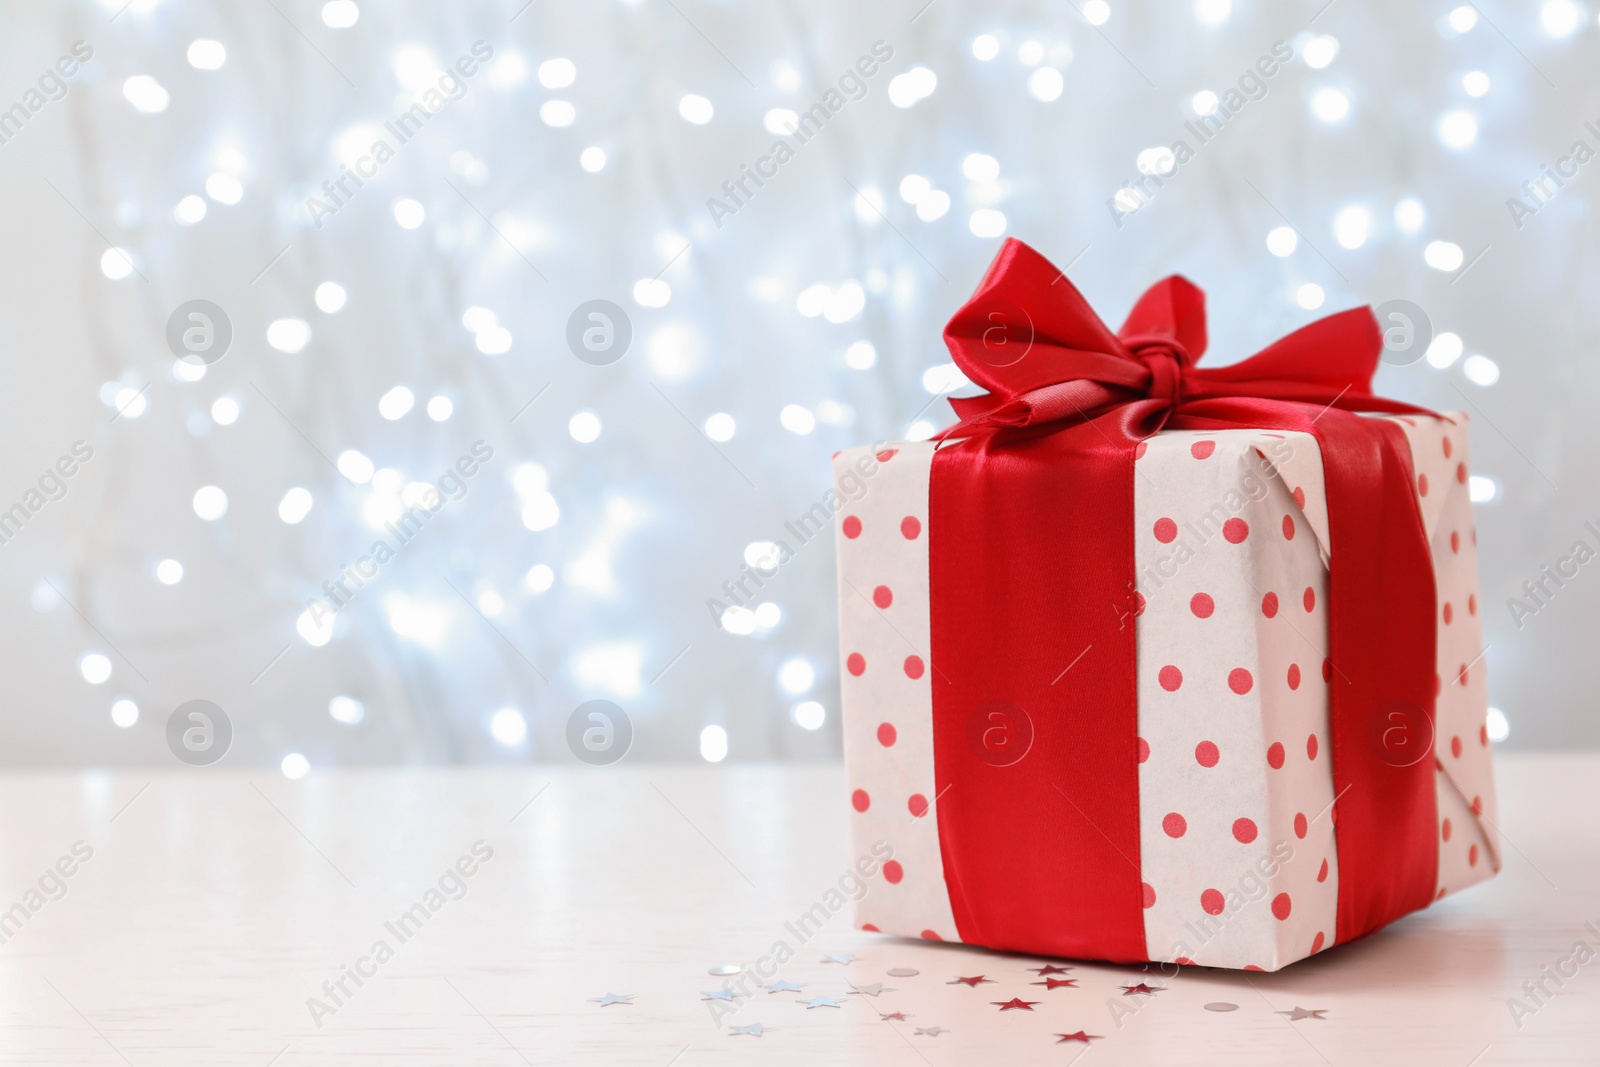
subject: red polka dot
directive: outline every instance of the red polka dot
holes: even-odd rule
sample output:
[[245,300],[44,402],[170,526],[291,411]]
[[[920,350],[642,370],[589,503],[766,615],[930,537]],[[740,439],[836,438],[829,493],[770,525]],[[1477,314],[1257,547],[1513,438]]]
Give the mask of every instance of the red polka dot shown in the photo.
[[904,673],[913,680],[920,679],[925,671],[924,661],[916,655],[906,657],[903,666]]
[[1181,965],[1193,965],[1193,960],[1185,956],[1175,957],[1174,962]]
[[1261,608],[1264,617],[1271,618],[1275,617],[1278,611],[1278,598],[1276,594],[1272,592],[1267,592],[1262,599]]
[[1470,807],[1471,814],[1476,817],[1481,815],[1483,807],[1481,796],[1475,796]]
[[1436,673],[1435,697],[1436,697],[1442,694],[1443,683],[1440,675]]
[[1272,899],[1271,909],[1274,917],[1280,921],[1287,920],[1291,912],[1291,900],[1288,893],[1280,893]]
[[1295,535],[1295,525],[1291,516],[1286,514],[1283,519],[1282,525],[1283,533],[1286,540],[1292,540]]
[[881,462],[887,462],[897,454],[898,450],[893,448],[881,451],[876,454],[876,458]]
[[1463,747],[1463,742],[1459,736],[1453,736],[1451,742],[1451,751],[1453,757],[1458,758],[1462,755]]
[[1153,887],[1147,883],[1141,882],[1142,907],[1146,909],[1153,907],[1156,901],[1156,893]]
[[879,928],[875,924],[869,923],[865,923],[860,927],[863,931],[876,932],[881,932]]
[[1195,758],[1200,765],[1208,768],[1216,766],[1220,757],[1218,747],[1212,742],[1208,740],[1199,743],[1195,749]]
[[1224,910],[1225,902],[1223,894],[1215,888],[1208,888],[1201,893],[1201,908],[1209,915],[1218,915]]
[[1461,686],[1465,687],[1468,683],[1469,674],[1467,664],[1461,664],[1458,670],[1458,681]]
[[1325,882],[1329,872],[1329,866],[1328,861],[1324,859],[1319,870],[1317,877],[1319,883]]
[[1169,664],[1161,668],[1158,675],[1158,681],[1162,688],[1170,692],[1175,691],[1182,685],[1182,672],[1175,666]]
[[1452,606],[1449,602],[1445,602],[1442,608],[1442,614],[1443,622],[1447,625],[1451,623],[1453,619],[1453,610]]
[[1169,837],[1180,838],[1186,833],[1187,827],[1186,821],[1182,815],[1172,811],[1164,817],[1162,823],[1163,830]]
[[1418,479],[1418,491],[1420,496],[1426,497],[1428,493],[1428,480],[1426,474],[1419,474]]
[[937,933],[930,929],[925,929],[921,932],[920,937],[925,940],[936,941],[943,941],[942,937]]
[[1142,764],[1148,760],[1150,755],[1150,747],[1147,741],[1143,737],[1137,738],[1138,746],[1138,762]]
[[1136,444],[1135,451],[1135,460],[1140,459],[1146,454],[1148,446],[1146,441],[1141,440]]
[[929,805],[926,797],[919,793],[912,795],[908,800],[908,809],[914,818],[922,818],[928,810]]
[[1446,887],[1441,886],[1436,893],[1435,900],[1441,899],[1446,895],[1447,891]]
[[1194,442],[1190,448],[1191,455],[1198,460],[1203,460],[1212,455],[1215,449],[1215,442],[1208,440]]
[[1253,965],[1246,965],[1243,969],[1247,971],[1253,971],[1260,972],[1264,969],[1259,966],[1251,964]]
[[903,868],[899,861],[891,859],[885,862],[882,869],[885,879],[892,884],[897,884],[901,882],[904,876]]
[[1441,836],[1443,841],[1447,842],[1451,839],[1452,831],[1452,825],[1450,819],[1447,817],[1441,821]]
[[1306,744],[1306,749],[1308,760],[1315,760],[1317,756],[1319,747],[1317,735],[1313,733],[1308,736]]
[[1250,672],[1244,668],[1235,668],[1229,673],[1228,682],[1230,689],[1237,694],[1243,695],[1249,692],[1253,686],[1253,678]]
[[1305,611],[1310,612],[1314,610],[1316,601],[1316,596],[1314,588],[1308,586],[1304,591],[1302,600]]
[[1467,482],[1467,471],[1464,463],[1458,463],[1456,471],[1456,478],[1459,484],[1464,484]]
[[1475,594],[1469,594],[1468,601],[1468,606],[1469,614],[1474,615],[1476,614],[1476,599]]
[[1192,613],[1197,617],[1202,619],[1209,618],[1215,610],[1214,599],[1209,595],[1202,592],[1194,595],[1191,599],[1190,605]]
[[903,536],[906,540],[914,540],[920,535],[921,529],[921,523],[915,516],[907,516],[902,519],[900,528]]
[[1316,935],[1312,943],[1311,952],[1315,953],[1320,951],[1324,945],[1325,941],[1325,936],[1323,932],[1319,931]]
[[877,738],[881,745],[885,747],[891,747],[895,744],[897,737],[897,732],[895,728],[892,724],[886,722],[880,724],[877,730]]
[[1165,544],[1171,543],[1177,537],[1177,525],[1171,518],[1163,517],[1156,521],[1153,528],[1154,535],[1159,542]]
[[1452,531],[1450,538],[1450,542],[1452,553],[1459,554],[1460,548],[1460,539],[1458,531]]
[[1447,436],[1442,439],[1442,447],[1445,458],[1450,458],[1453,450],[1451,439]]
[[1306,835],[1308,831],[1308,822],[1304,814],[1297,812],[1294,818],[1293,825],[1296,836],[1303,839]]
[[1469,866],[1476,866],[1478,859],[1478,846],[1474,843],[1469,849],[1468,858]]
[[1299,686],[1301,678],[1301,674],[1299,666],[1292,663],[1288,669],[1287,674],[1287,681],[1288,685],[1291,690],[1297,690]]
[[1489,738],[1488,738],[1486,725],[1482,725],[1480,728],[1480,745],[1483,747],[1489,747]]
[[846,664],[847,669],[852,676],[859,676],[863,674],[866,668],[866,662],[863,656],[859,653],[852,653],[847,657]]
[[1144,613],[1147,603],[1145,598],[1142,593],[1134,592],[1135,607],[1134,614],[1137,618]]
[[1322,677],[1325,682],[1331,682],[1333,670],[1332,668],[1331,659],[1325,658],[1322,665]]
[[857,789],[852,794],[852,805],[857,812],[866,812],[870,806],[870,796],[865,790]]
[[852,539],[858,538],[862,531],[862,525],[861,521],[857,516],[849,515],[844,518],[842,524],[842,531],[847,538]]
[[1244,520],[1237,518],[1230,518],[1223,525],[1223,536],[1229,543],[1238,544],[1242,542],[1248,537],[1249,529],[1248,525]]
[[1281,769],[1285,761],[1285,751],[1284,747],[1281,743],[1275,742],[1268,747],[1267,756],[1269,764],[1273,769]]
[[880,609],[886,609],[892,604],[893,598],[893,594],[889,587],[883,585],[879,585],[874,589],[873,596],[873,602]]
[[1232,832],[1235,839],[1241,843],[1249,844],[1255,840],[1258,835],[1258,829],[1254,821],[1248,818],[1239,818],[1232,824]]
[[1292,491],[1292,495],[1297,505],[1303,510],[1305,506],[1306,497],[1303,488],[1297,486]]

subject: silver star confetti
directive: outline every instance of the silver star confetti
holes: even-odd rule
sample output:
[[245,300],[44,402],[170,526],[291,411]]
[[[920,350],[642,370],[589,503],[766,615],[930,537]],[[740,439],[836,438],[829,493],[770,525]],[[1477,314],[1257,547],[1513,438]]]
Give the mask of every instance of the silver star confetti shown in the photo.
[[790,991],[799,991],[803,985],[797,985],[781,979],[775,982],[762,986],[771,993],[785,992]]
[[885,992],[892,992],[896,990],[886,987],[879,983],[875,983],[868,985],[858,986],[851,983],[850,994],[858,994],[876,997]]
[[827,955],[822,958],[821,962],[826,963],[835,963],[848,965],[857,958],[851,954],[843,954],[841,955]]
[[1309,1018],[1323,1020],[1327,1009],[1308,1010],[1295,1006],[1289,1011],[1279,1011],[1275,1013],[1285,1016],[1291,1021]]
[[757,1023],[744,1026],[735,1025],[730,1027],[731,1032],[729,1036],[736,1036],[745,1035],[759,1037],[768,1032],[774,1032],[777,1028],[767,1028]]
[[832,998],[822,995],[818,995],[809,1000],[800,1000],[796,1003],[804,1004],[808,1010],[820,1007],[825,1007],[838,1008],[845,1002],[842,998]]
[[890,968],[887,972],[888,976],[893,977],[901,978],[917,976],[920,972],[917,969],[905,967]]
[[621,995],[609,993],[605,993],[599,998],[591,998],[590,1002],[599,1003],[602,1007],[616,1004],[631,1005],[631,998],[637,994],[631,994]]
[[709,992],[701,991],[703,1000],[735,1001],[735,994],[731,989],[725,988],[723,989]]
[[743,968],[739,965],[720,965],[709,969],[708,973],[712,976],[719,977],[729,977],[737,975],[741,973]]
[[917,1027],[913,1036],[926,1036],[937,1037],[941,1034],[949,1031],[938,1026],[924,1028]]

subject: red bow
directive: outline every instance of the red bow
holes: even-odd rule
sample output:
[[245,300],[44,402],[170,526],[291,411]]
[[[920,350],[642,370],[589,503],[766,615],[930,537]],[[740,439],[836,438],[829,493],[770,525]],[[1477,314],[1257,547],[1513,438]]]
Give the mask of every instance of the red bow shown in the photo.
[[1327,316],[1286,336],[1250,358],[1228,366],[1201,368],[1196,365],[1208,345],[1203,292],[1181,276],[1171,276],[1151,287],[1135,305],[1119,332],[1113,333],[1060,271],[1030,245],[1008,238],[972,298],[952,317],[943,334],[956,365],[988,394],[949,400],[963,421],[940,436],[962,436],[985,430],[1087,421],[1111,409],[1140,400],[1155,400],[1142,432],[1155,433],[1175,409],[1198,400],[1241,397],[1296,401],[1353,410],[1415,413],[1425,410],[1373,395],[1369,384],[1383,347],[1378,323],[1368,307]]

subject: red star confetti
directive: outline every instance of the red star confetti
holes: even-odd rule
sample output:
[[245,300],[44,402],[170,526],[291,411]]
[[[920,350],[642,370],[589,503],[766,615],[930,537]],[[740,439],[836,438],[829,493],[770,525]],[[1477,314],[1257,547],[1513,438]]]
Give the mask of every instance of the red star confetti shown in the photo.
[[1046,978],[1045,980],[1029,983],[1035,985],[1046,985],[1047,991],[1063,987],[1072,987],[1076,986],[1076,981],[1069,979]]
[[1165,987],[1151,987],[1142,982],[1134,985],[1122,987],[1124,996],[1140,994],[1153,995],[1160,991],[1164,991]]
[[1093,1040],[1100,1039],[1102,1035],[1089,1035],[1084,1031],[1080,1030],[1079,1032],[1068,1034],[1055,1034],[1059,1039],[1057,1043],[1078,1042],[1087,1043]]
[[999,1007],[1001,1011],[1014,1010],[1027,1010],[1031,1012],[1034,1005],[1041,1002],[1028,1002],[1015,997],[1010,1000],[1005,1002],[990,1002]]
[[961,977],[945,984],[964,984],[970,987],[975,987],[980,984],[985,983],[989,983],[993,984],[994,980],[987,979],[986,976],[980,975],[979,976]]
[[902,1012],[894,1012],[886,1014],[880,1013],[880,1021],[907,1021],[908,1016]]
[[1029,968],[1039,975],[1043,976],[1055,974],[1064,974],[1069,972],[1072,967],[1068,966],[1047,965],[1039,968]]

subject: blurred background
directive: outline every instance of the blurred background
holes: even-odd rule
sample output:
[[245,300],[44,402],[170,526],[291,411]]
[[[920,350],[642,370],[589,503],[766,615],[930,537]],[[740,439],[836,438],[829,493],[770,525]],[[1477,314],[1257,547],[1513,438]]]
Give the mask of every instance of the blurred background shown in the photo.
[[1209,292],[1213,363],[1237,360],[1324,313],[1409,300],[1421,340],[1379,373],[1378,391],[1437,409],[1470,412],[1494,736],[1508,746],[1595,745],[1600,726],[1585,707],[1600,568],[1561,563],[1579,541],[1600,549],[1594,480],[1597,278],[1592,200],[1600,192],[1597,10],[1571,0],[1390,5],[1245,0],[738,4],[701,0],[466,0],[462,2],[11,0],[0,37],[0,295],[9,381],[0,393],[0,610],[6,678],[0,762],[15,767],[169,764],[167,717],[186,700],[214,701],[232,724],[230,763],[283,770],[369,764],[569,760],[568,719],[582,701],[611,699],[632,722],[632,760],[834,759],[839,753],[832,545],[785,530],[826,492],[832,451],[885,438],[924,438],[952,420],[942,396],[963,387],[939,336],[1007,235],[1050,255],[1114,325],[1148,283],[1181,271]]

